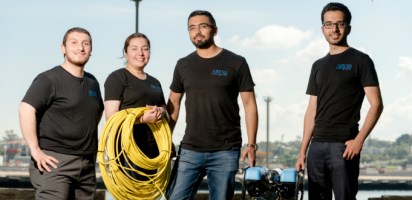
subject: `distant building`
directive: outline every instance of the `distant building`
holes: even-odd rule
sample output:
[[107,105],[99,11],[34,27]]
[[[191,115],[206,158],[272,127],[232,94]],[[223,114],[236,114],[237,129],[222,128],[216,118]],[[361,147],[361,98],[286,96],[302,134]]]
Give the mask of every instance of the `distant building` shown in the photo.
[[30,160],[30,156],[29,149],[25,142],[23,138],[19,138],[4,142],[3,141],[2,147],[3,145],[4,151],[4,155],[2,155],[2,159],[0,163],[0,164],[4,165],[13,166],[27,166]]

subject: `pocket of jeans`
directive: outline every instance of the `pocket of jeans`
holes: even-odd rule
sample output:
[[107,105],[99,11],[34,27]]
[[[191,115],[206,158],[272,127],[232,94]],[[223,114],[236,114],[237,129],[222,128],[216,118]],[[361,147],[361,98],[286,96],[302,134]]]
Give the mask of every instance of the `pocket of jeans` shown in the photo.
[[336,147],[342,154],[345,152],[346,148],[346,144],[344,143],[338,143],[337,142]]
[[190,154],[191,151],[186,149],[184,149],[182,148],[179,153],[179,155],[180,157],[185,155]]
[[190,155],[194,153],[193,151],[185,149],[181,149],[180,154],[178,160],[179,158],[179,169],[180,169],[185,165],[191,165],[196,166],[196,159],[195,155]]
[[60,167],[63,159],[62,158],[60,155],[62,155],[53,151],[45,150],[43,149],[42,151],[48,156],[50,156],[54,158],[58,161],[56,164],[57,167]]

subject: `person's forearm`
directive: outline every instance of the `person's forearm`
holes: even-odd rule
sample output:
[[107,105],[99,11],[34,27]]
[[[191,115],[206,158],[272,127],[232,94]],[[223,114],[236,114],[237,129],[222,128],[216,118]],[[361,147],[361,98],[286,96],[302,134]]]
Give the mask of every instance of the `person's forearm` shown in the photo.
[[171,113],[170,116],[169,125],[171,130],[173,131],[176,125],[178,118],[178,113]]
[[365,118],[364,124],[362,126],[358,134],[355,139],[356,140],[363,143],[375,126],[380,117],[383,110],[383,106],[382,103],[379,103],[379,104],[371,106]]
[[248,110],[245,115],[246,125],[247,130],[248,144],[256,144],[256,140],[258,123],[258,116],[257,109],[252,109],[254,108]]
[[317,104],[317,97],[313,96],[311,96],[309,100],[308,108],[307,109],[304,118],[304,122],[303,133],[300,151],[299,150],[299,155],[305,156],[312,137],[315,125],[316,112]]
[[245,114],[245,119],[247,134],[248,140],[248,144],[254,144],[256,143],[256,139],[258,123],[258,117],[257,106],[253,89],[250,89],[252,90],[241,92],[240,91],[240,95],[243,103]]
[[167,111],[170,115],[169,116],[169,126],[172,131],[173,131],[177,122],[179,116],[179,112],[180,106],[178,104],[174,104],[170,102],[167,105]]
[[39,146],[36,128],[36,117],[35,113],[36,113],[35,109],[33,107],[26,103],[22,102],[19,108],[19,115],[20,127],[24,138],[31,152],[33,152],[41,147],[39,147]]
[[314,124],[314,117],[312,113],[307,113],[305,116],[304,121],[304,125],[303,136],[301,146],[299,153],[299,154],[306,155],[307,150],[313,134]]
[[370,105],[370,107],[366,116],[363,124],[358,134],[355,139],[355,142],[364,144],[363,143],[374,127],[380,117],[383,110],[383,103],[380,91],[380,88],[376,86],[377,87],[365,87],[364,89],[365,93]]

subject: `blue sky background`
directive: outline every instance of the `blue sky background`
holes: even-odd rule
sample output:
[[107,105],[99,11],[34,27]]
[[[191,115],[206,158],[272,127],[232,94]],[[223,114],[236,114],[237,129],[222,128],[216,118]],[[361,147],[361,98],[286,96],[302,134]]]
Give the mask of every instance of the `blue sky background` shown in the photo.
[[[189,39],[187,29],[187,18],[190,12],[197,9],[209,10],[215,17],[219,31],[216,40],[219,45],[245,57],[249,63],[256,85],[257,100],[260,118],[257,141],[266,141],[266,104],[263,97],[271,96],[273,100],[270,105],[270,141],[280,140],[287,141],[295,139],[302,134],[304,115],[309,97],[305,93],[308,78],[312,63],[327,53],[328,47],[321,32],[320,12],[328,1],[318,0],[305,1],[301,0],[260,0],[256,1],[236,0],[142,0],[139,9],[139,31],[146,34],[152,42],[151,59],[145,71],[161,80],[166,99],[168,97],[174,67],[178,59],[192,52],[194,48]],[[79,26],[88,29],[93,36],[93,53],[85,69],[97,77],[104,92],[103,84],[109,73],[123,66],[122,49],[125,38],[135,31],[135,2],[128,0],[43,0],[31,1],[27,0],[13,1],[1,0],[0,5],[0,89],[1,93],[0,114],[0,139],[6,130],[11,129],[20,134],[17,109],[22,98],[36,75],[63,62],[60,46],[64,34],[70,27]],[[351,46],[367,53],[374,60],[380,81],[385,107],[384,113],[370,137],[388,140],[394,140],[403,133],[412,133],[412,42],[410,21],[412,17],[410,10],[412,2],[408,0],[346,0],[340,1],[348,6],[353,15],[352,30],[348,40]],[[175,143],[180,143],[185,128],[184,109],[181,113],[173,138]],[[365,102],[364,109],[369,105]],[[361,117],[365,116],[366,108]]]

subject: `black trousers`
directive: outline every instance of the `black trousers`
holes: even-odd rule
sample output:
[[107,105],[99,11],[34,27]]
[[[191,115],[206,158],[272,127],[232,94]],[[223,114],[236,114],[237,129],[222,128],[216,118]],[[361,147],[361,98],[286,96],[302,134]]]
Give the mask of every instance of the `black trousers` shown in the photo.
[[356,200],[356,196],[358,189],[359,165],[360,156],[358,156],[350,160],[346,160],[342,157],[346,147],[345,143],[317,142],[312,142],[309,147],[307,158],[307,167],[309,186],[308,195],[309,193],[309,200],[332,200],[332,190],[334,195],[335,200]]
[[35,190],[35,198],[39,200],[69,200],[73,199],[80,200],[93,200],[95,196],[96,184],[96,179],[95,164],[96,160],[95,155],[79,156],[58,153],[51,151],[43,150],[47,155],[52,156],[58,160],[57,169],[50,167],[52,171],[48,173],[45,169],[43,173],[38,170],[36,162],[32,159],[30,163],[29,170],[31,182]]

